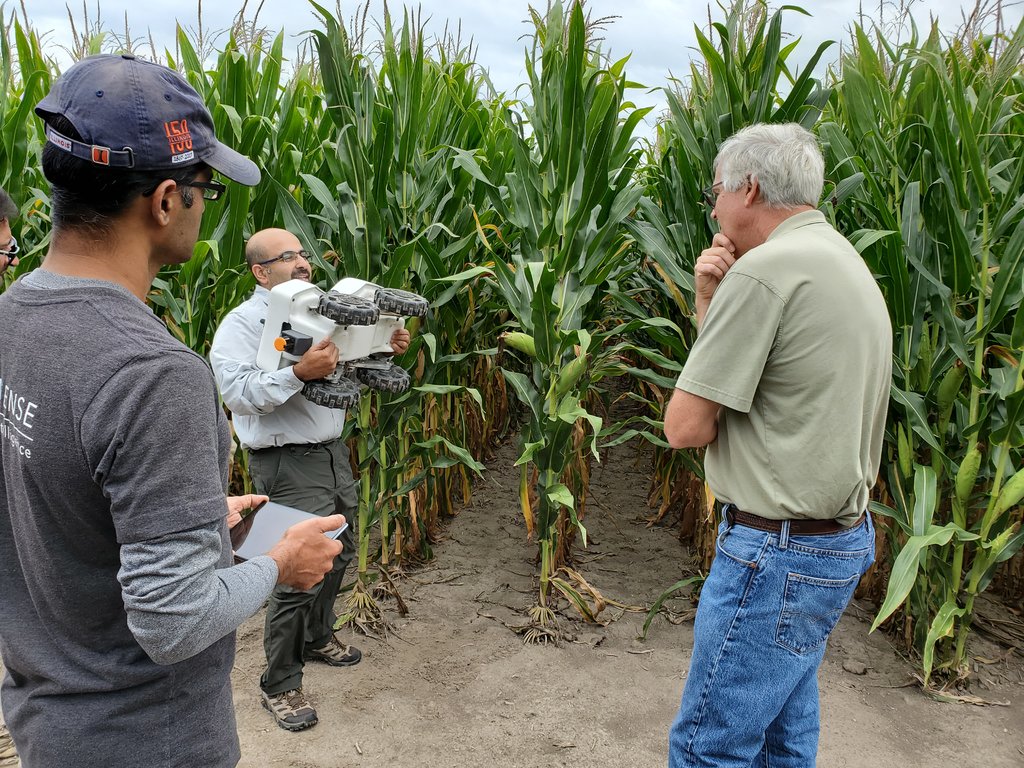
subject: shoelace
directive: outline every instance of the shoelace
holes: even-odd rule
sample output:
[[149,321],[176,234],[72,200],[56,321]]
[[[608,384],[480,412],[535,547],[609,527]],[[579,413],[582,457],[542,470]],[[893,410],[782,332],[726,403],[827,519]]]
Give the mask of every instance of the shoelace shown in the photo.
[[349,647],[343,644],[335,638],[326,645],[314,651],[316,653],[324,655],[332,655],[336,654],[342,657],[349,653]]
[[297,689],[295,690],[285,692],[284,696],[286,705],[293,710],[298,710],[310,706],[306,701],[301,691]]

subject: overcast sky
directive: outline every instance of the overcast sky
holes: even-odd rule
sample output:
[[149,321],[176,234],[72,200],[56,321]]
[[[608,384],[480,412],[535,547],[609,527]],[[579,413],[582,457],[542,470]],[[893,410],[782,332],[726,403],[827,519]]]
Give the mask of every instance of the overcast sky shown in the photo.
[[[606,27],[604,48],[616,58],[632,53],[627,73],[631,80],[652,87],[665,85],[670,72],[685,76],[695,43],[694,26],[706,27],[708,16],[707,0],[588,0],[587,5],[593,17],[618,16]],[[488,69],[496,88],[509,91],[524,80],[522,36],[528,33],[528,0],[422,0],[423,17],[431,19],[427,29],[439,35],[447,20],[452,27],[461,20],[463,39],[472,38],[478,49],[477,62]],[[200,0],[98,0],[103,26],[123,31],[126,14],[133,37],[144,39],[151,33],[158,47],[172,46],[175,22],[195,30]],[[847,40],[849,26],[858,13],[859,0],[788,0],[814,14],[810,19],[792,11],[785,14],[783,28],[788,35],[803,38],[797,59],[806,60],[822,40]],[[71,38],[65,1],[73,10],[80,29],[83,17],[81,0],[23,0],[33,26],[44,33],[54,56]],[[264,0],[257,23],[274,31],[282,29],[298,43],[304,31],[317,25],[311,8],[302,0]],[[930,17],[935,16],[944,32],[960,27],[962,11],[975,3],[956,0],[914,0],[911,5],[919,26],[926,26]],[[204,28],[216,30],[227,29],[244,0],[207,0],[202,4]],[[1022,3],[1006,0],[1005,25],[1011,29],[1021,22]],[[658,94],[633,93],[634,102],[659,106],[664,102]],[[864,12],[870,19],[879,17],[879,0],[863,0]],[[384,0],[371,0],[370,19],[380,19]],[[341,4],[343,15],[353,14],[363,4],[344,0]],[[900,0],[883,0],[890,18]],[[95,20],[97,0],[87,0],[91,22]],[[401,15],[399,0],[389,2],[392,13]],[[249,19],[260,0],[248,0]],[[715,20],[722,20],[722,13],[713,2]],[[835,58],[838,46],[825,56],[826,62]],[[546,0],[535,0],[534,7],[546,8]],[[333,8],[335,0],[320,0],[322,5]],[[17,7],[18,0],[9,0],[7,8]]]

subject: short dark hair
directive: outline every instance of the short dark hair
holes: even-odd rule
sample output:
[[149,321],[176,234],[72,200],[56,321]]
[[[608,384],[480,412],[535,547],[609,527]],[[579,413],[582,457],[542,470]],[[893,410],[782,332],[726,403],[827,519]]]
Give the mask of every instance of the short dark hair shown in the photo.
[[[74,156],[47,141],[42,150],[42,165],[44,174],[51,185],[51,215],[54,229],[82,229],[100,233],[109,231],[116,220],[136,198],[152,194],[160,183],[170,179],[184,186],[195,180],[208,166],[202,162],[173,171],[139,171],[128,169],[103,167]],[[67,118],[57,115],[49,121],[55,130],[77,141],[82,141],[81,135]],[[184,205],[190,207],[194,200],[191,189],[183,188],[181,192]]]
[[251,240],[246,242],[245,251],[245,255],[246,261],[250,269],[261,261],[265,260],[266,256],[265,249],[257,245],[254,245]]
[[16,220],[20,212],[18,207],[7,192],[0,186],[0,220],[7,220],[10,222]]

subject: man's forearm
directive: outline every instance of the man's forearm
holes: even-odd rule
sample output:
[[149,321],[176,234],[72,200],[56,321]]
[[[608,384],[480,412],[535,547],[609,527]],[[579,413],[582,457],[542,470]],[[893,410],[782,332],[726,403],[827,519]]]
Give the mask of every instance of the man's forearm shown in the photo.
[[695,301],[695,309],[697,330],[698,334],[703,326],[703,322],[710,305],[710,299],[705,299],[698,295]]
[[233,362],[228,364],[214,367],[215,374],[223,401],[233,413],[246,416],[267,415],[302,389],[303,383],[294,373],[291,366],[272,372],[265,372],[250,364]]
[[218,329],[211,347],[209,358],[218,389],[225,404],[233,413],[248,416],[267,415],[302,389],[303,384],[296,376],[291,365],[271,372],[257,367],[256,362],[263,328],[248,314],[229,313]]
[[263,556],[234,567],[217,569],[222,552],[221,521],[213,524],[149,541],[123,545],[121,552],[121,568],[118,575],[131,631],[148,655],[159,664],[172,664],[195,655],[233,630],[261,607],[278,580],[278,567],[271,558]]

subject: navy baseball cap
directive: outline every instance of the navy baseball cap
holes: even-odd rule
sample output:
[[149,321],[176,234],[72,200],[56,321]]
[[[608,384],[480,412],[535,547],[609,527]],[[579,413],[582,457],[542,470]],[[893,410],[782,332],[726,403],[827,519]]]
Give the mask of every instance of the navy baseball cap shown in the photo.
[[[230,179],[248,186],[259,184],[261,174],[255,163],[216,140],[212,117],[198,93],[177,73],[163,66],[137,59],[130,54],[104,54],[89,57],[77,62],[55,81],[50,91],[36,107],[35,112],[46,124],[46,141],[75,156],[98,165],[148,171],[171,171],[203,162]],[[77,142],[52,128],[50,122],[55,116],[64,116],[84,139]]]

